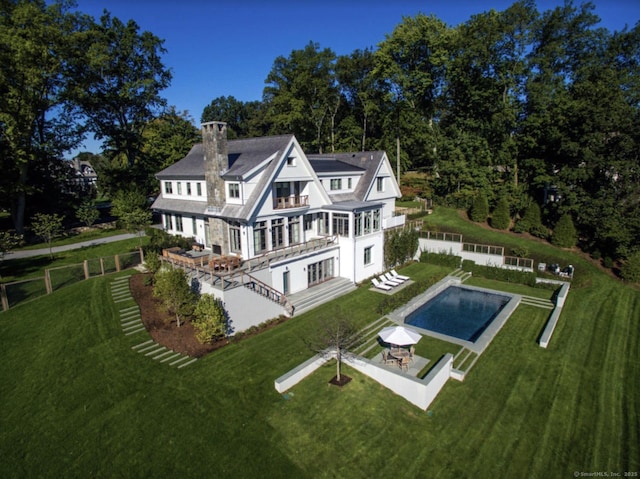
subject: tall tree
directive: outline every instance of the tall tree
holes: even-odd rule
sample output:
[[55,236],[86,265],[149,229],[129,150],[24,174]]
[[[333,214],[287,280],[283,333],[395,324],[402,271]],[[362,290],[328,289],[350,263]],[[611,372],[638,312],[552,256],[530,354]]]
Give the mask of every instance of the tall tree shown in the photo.
[[98,23],[93,23],[89,31],[74,45],[86,54],[73,64],[70,73],[74,85],[70,93],[86,117],[88,126],[98,139],[104,140],[105,154],[109,159],[119,158],[125,166],[132,169],[140,155],[143,143],[142,131],[165,107],[166,102],[159,93],[170,85],[171,73],[163,64],[161,57],[166,51],[163,47],[163,41],[148,31],[140,33],[139,26],[131,19],[126,24],[105,10]]
[[267,104],[269,120],[273,123],[273,133],[284,133],[293,132],[307,151],[322,151],[327,142],[331,111],[335,108],[340,98],[335,79],[335,66],[336,56],[334,52],[327,48],[320,50],[319,44],[311,42],[303,49],[292,51],[288,58],[281,56],[275,59],[272,69],[267,77],[262,100]]
[[212,100],[204,109],[201,118],[201,122],[220,121],[226,122],[228,127],[228,135],[229,139],[244,138],[255,136],[261,136],[267,133],[261,128],[256,128],[260,123],[263,112],[260,103],[256,101],[250,102],[243,102],[238,100],[232,96],[222,96]]
[[[43,0],[0,3],[0,61],[2,69],[0,76],[0,161],[3,173],[0,180],[2,193],[2,207],[10,207],[15,228],[19,233],[23,232],[29,199],[43,195],[41,187],[56,184],[55,190],[63,190],[68,177],[49,174],[53,168],[61,172],[62,153],[78,145],[82,138],[82,129],[76,124],[77,116],[73,104],[66,100],[64,93],[67,86],[65,72],[67,65],[75,53],[70,45],[86,27],[86,18],[68,12],[68,3],[59,1],[47,5]],[[50,205],[55,204],[57,195],[47,200]]]

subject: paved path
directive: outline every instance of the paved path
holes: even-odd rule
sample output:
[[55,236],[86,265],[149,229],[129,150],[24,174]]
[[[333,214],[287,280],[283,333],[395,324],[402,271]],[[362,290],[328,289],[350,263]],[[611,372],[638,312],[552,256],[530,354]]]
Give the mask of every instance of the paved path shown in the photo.
[[[52,252],[54,253],[76,249],[123,240],[137,237],[137,234],[130,234],[128,233],[86,241],[60,246],[53,247]],[[40,248],[42,249],[14,251],[9,251],[4,258],[6,260],[19,259],[43,255],[47,255],[50,253],[49,248]]]

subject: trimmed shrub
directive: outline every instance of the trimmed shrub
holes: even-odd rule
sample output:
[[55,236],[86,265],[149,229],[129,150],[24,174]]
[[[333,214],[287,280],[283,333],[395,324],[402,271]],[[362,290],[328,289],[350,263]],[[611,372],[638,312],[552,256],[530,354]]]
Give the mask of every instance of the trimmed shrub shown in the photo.
[[384,249],[384,258],[386,266],[389,267],[404,263],[412,258],[415,254],[418,248],[419,241],[418,236],[418,232],[413,229],[407,228],[400,230],[393,230],[386,234]]
[[511,221],[509,205],[508,201],[506,197],[501,197],[496,206],[492,214],[491,221],[491,226],[496,229],[505,230],[509,228]]
[[437,277],[433,277],[427,280],[419,280],[398,291],[393,296],[387,296],[377,305],[376,310],[378,314],[384,315],[396,309],[409,302],[411,299],[420,294],[437,282]]
[[220,299],[208,294],[202,294],[196,305],[194,313],[195,318],[192,323],[196,332],[196,338],[201,344],[210,343],[221,337],[225,337],[227,330],[227,316]]
[[[530,272],[508,269],[492,266],[488,266],[478,265],[472,262],[467,263],[463,262],[463,269],[472,273],[473,277],[480,277],[488,279],[502,281],[512,283],[523,284],[529,286],[536,286],[536,275],[534,272]],[[471,269],[466,269],[469,265]]]
[[564,214],[558,221],[553,231],[551,238],[551,243],[557,246],[565,248],[570,248],[576,245],[577,241],[577,233],[571,217],[569,214]]
[[470,219],[475,222],[485,222],[488,216],[489,212],[489,207],[488,200],[486,195],[482,190],[475,195],[473,202],[469,212]]

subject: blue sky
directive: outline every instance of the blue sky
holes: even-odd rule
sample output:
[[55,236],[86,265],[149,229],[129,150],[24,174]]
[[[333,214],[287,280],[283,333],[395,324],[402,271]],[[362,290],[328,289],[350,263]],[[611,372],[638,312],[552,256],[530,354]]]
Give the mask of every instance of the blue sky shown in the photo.
[[[355,50],[377,46],[404,18],[419,14],[432,14],[451,26],[464,22],[474,14],[493,9],[502,11],[515,2],[499,0],[486,1],[454,0],[251,0],[78,0],[78,10],[99,18],[105,8],[125,22],[132,18],[143,30],[149,31],[165,41],[164,63],[173,73],[172,85],[162,94],[178,111],[187,110],[197,126],[204,107],[217,97],[232,96],[241,101],[261,100],[265,80],[277,56],[288,57],[292,50],[301,49],[311,41],[318,42],[321,48],[329,48],[339,55],[349,54]],[[602,20],[601,25],[613,31],[632,26],[640,20],[640,0],[596,0],[596,13]],[[562,4],[564,0],[541,0],[536,3],[540,12]],[[86,141],[86,149],[95,152],[99,150],[94,141]]]

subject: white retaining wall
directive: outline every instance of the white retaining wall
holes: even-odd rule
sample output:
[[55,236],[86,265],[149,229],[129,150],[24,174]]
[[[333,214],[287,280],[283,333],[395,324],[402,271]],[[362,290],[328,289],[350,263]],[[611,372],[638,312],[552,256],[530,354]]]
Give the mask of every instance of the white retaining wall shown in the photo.
[[[345,358],[345,362],[355,369],[368,376],[420,408],[426,410],[452,374],[453,355],[449,353],[440,360],[422,380],[380,366],[367,359],[358,356]],[[335,350],[324,356],[317,355],[306,361],[279,378],[275,380],[275,389],[280,393],[289,389],[323,365],[330,359],[335,358]]]
[[556,300],[556,305],[544,329],[539,341],[539,345],[544,348],[547,348],[558,321],[568,294],[570,286],[570,284],[565,282],[558,293]]

